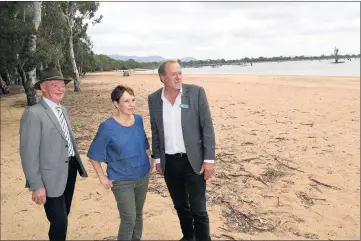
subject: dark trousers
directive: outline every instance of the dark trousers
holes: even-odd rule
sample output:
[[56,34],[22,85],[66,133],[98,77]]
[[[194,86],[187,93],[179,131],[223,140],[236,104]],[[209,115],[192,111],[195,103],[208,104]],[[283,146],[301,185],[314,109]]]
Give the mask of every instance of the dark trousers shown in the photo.
[[68,216],[70,212],[71,205],[74,191],[78,165],[79,165],[75,158],[72,158],[69,162],[69,167],[67,184],[64,192],[61,196],[57,197],[46,197],[46,202],[44,206],[47,218],[50,223],[49,233],[48,233],[50,241],[57,240],[55,241],[62,240],[66,240],[67,229],[68,223]]
[[165,181],[179,218],[180,224],[184,238],[190,240],[195,239],[198,241],[206,241],[210,240],[209,217],[206,208],[206,182],[204,179],[204,175],[199,175],[193,171],[193,170],[186,155],[181,156],[173,155],[166,155],[166,162],[164,174]]

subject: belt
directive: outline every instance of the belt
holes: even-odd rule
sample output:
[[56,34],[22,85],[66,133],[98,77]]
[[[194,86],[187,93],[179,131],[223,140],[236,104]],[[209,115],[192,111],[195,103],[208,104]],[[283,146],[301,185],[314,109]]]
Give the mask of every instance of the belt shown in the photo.
[[68,162],[73,161],[71,160],[75,161],[76,160],[75,156],[72,156],[68,157]]
[[173,154],[167,154],[165,155],[178,158],[185,157],[188,155],[186,153],[177,153]]

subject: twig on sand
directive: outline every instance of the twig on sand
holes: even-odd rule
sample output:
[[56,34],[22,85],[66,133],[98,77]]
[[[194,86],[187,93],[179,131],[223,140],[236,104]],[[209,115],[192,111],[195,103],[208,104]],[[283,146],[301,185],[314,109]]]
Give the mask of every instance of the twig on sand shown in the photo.
[[117,237],[115,236],[110,236],[108,237],[102,239],[104,240],[117,240]]
[[278,160],[277,157],[274,157],[274,161],[275,160],[281,165],[292,170],[293,170],[304,173],[305,172],[297,168],[293,167],[290,166]]
[[219,229],[220,229],[227,232],[231,232],[231,231],[223,227],[219,227]]
[[310,180],[320,185],[324,185],[323,186],[338,190],[341,190],[341,188],[334,186],[332,186],[332,185],[321,182],[313,178],[309,178]]
[[247,158],[239,160],[242,162],[250,162],[250,161],[258,159],[260,157],[250,157],[252,158]]
[[235,238],[229,235],[225,234],[222,234],[220,235],[226,238],[228,238],[228,240],[237,240]]
[[284,121],[286,122],[276,120],[276,123],[285,124],[291,123],[292,125],[292,121]]
[[318,188],[318,187],[316,183],[312,183],[311,186],[313,188],[314,188],[321,193],[323,192]]
[[299,124],[304,125],[309,125],[307,126],[313,127],[314,123],[313,122],[307,123],[302,123],[302,122]]
[[255,177],[249,174],[229,174],[229,176],[234,177],[238,177],[242,176],[247,177],[253,177],[251,178]]
[[248,142],[245,142],[241,143],[241,146],[251,145],[255,145],[254,144],[253,142],[246,141]]
[[324,198],[314,197],[310,197],[311,199],[316,200],[326,201],[326,199]]
[[262,182],[264,185],[268,186],[266,182],[262,180],[262,178],[256,176],[250,172],[248,171],[246,171],[249,175],[251,177],[258,181]]
[[256,177],[254,176],[255,179],[261,182],[265,185],[268,186],[266,182],[263,181],[260,177]]

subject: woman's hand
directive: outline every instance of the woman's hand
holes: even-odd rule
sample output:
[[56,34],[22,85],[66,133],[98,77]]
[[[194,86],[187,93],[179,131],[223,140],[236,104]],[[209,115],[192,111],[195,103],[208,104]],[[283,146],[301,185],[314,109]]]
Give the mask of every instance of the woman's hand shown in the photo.
[[153,158],[151,158],[149,159],[150,165],[150,169],[149,174],[152,174],[154,172],[155,168],[155,162]]
[[103,175],[104,176],[100,176],[99,179],[100,181],[106,189],[108,189],[112,187],[113,187],[113,183],[112,185],[113,180],[109,180],[107,176]]

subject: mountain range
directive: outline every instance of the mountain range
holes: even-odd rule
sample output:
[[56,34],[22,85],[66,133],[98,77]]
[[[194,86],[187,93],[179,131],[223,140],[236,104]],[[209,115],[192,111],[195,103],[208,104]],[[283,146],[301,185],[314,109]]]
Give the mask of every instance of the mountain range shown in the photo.
[[[166,59],[161,56],[129,56],[113,54],[114,55],[107,55],[111,58],[118,60],[126,61],[130,59],[132,59],[136,61],[137,62],[149,63],[150,62],[161,62],[165,60]],[[192,57],[186,57],[179,59],[183,62],[188,62],[194,60],[198,60]]]

